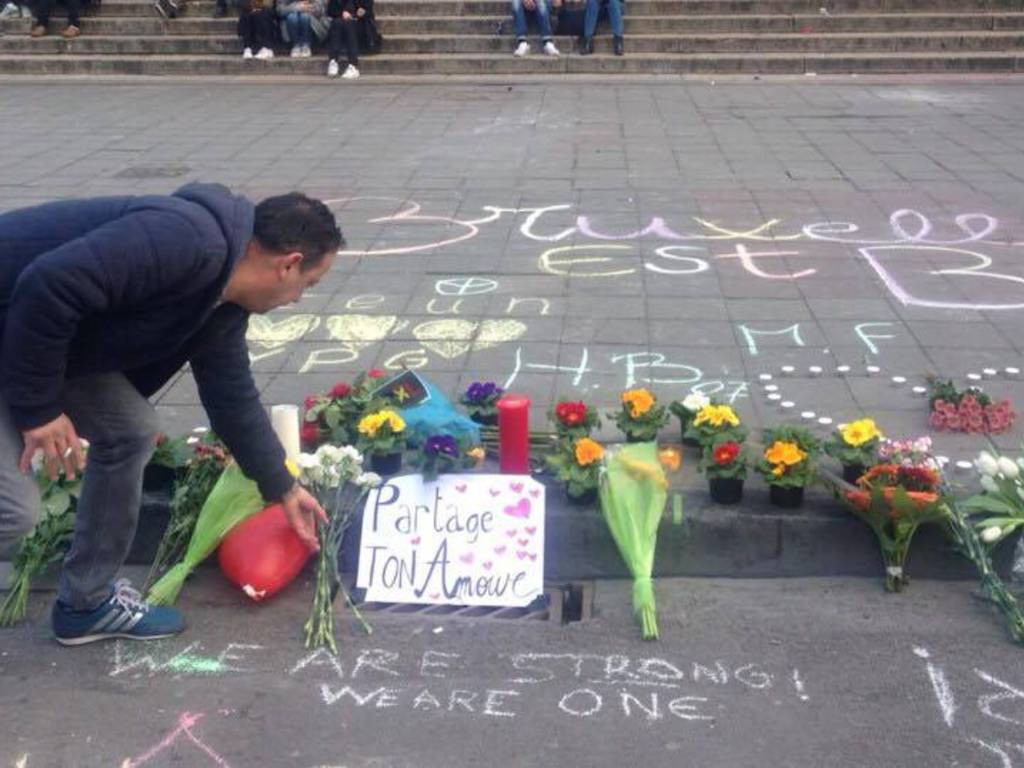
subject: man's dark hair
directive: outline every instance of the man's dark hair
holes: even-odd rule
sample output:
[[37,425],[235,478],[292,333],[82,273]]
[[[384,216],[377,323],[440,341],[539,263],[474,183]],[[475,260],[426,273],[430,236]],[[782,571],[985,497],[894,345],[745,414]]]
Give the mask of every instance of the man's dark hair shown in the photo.
[[328,253],[333,253],[346,243],[332,213],[324,203],[296,192],[263,199],[255,208],[254,237],[262,247],[272,252],[283,253],[298,251],[303,254],[302,271],[317,266]]

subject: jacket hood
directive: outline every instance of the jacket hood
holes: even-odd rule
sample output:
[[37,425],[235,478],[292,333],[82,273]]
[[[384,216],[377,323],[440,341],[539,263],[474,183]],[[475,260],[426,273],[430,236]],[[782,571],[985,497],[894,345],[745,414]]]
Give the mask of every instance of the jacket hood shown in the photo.
[[243,256],[246,248],[253,235],[255,205],[244,196],[234,194],[223,185],[197,182],[181,187],[172,196],[202,207],[214,218],[228,246],[228,257],[232,268]]

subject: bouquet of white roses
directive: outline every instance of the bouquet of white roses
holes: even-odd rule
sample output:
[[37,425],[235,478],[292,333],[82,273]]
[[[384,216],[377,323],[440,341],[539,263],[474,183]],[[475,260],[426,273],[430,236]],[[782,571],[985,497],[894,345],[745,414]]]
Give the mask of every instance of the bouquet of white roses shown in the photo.
[[299,461],[300,481],[317,499],[325,510],[326,518],[318,526],[319,551],[313,608],[305,627],[307,647],[328,647],[337,654],[332,606],[335,593],[340,588],[353,612],[368,633],[372,631],[351,600],[341,581],[338,569],[338,550],[345,532],[355,515],[356,510],[369,489],[380,483],[380,477],[373,473],[363,471],[363,455],[351,446],[340,447],[326,444],[319,447],[314,454],[300,454]]

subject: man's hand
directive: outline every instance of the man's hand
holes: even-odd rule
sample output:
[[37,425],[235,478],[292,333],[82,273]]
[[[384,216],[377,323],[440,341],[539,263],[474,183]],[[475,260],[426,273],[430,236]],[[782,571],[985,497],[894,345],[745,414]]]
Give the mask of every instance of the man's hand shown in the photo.
[[71,421],[66,415],[62,414],[58,417],[45,425],[22,432],[25,447],[18,466],[24,475],[30,472],[32,459],[37,451],[42,451],[49,476],[53,482],[59,478],[59,468],[63,465],[68,481],[74,481],[77,472],[83,471],[85,464],[85,457],[81,446],[81,442]]
[[317,520],[326,524],[326,514],[315,498],[305,489],[297,484],[280,500],[287,520],[301,540],[314,552],[320,550],[316,531]]

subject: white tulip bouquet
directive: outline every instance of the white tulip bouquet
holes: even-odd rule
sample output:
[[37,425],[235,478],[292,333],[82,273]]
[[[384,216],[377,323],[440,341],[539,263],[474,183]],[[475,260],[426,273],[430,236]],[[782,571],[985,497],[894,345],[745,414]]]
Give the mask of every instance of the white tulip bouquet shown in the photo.
[[345,532],[354,517],[359,504],[371,488],[380,484],[381,478],[373,472],[363,472],[363,455],[351,446],[340,447],[327,444],[320,446],[314,454],[301,454],[298,462],[300,482],[318,499],[326,514],[326,519],[318,524],[319,551],[313,608],[305,627],[307,647],[328,647],[333,653],[337,653],[334,627],[333,602],[337,590],[341,589],[349,606],[368,634],[373,632],[350,598],[342,583],[338,568],[338,551]]

